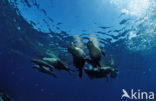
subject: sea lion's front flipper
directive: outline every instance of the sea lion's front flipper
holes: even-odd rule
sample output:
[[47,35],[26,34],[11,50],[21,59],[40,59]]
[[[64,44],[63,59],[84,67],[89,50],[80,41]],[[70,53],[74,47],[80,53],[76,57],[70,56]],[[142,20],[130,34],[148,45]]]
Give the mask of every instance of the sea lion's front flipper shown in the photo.
[[70,72],[75,72],[75,70],[69,69]]
[[51,73],[49,74],[55,78],[57,78],[57,76],[53,73]]
[[82,78],[82,69],[79,69],[79,77]]
[[105,52],[102,50],[101,52],[103,56],[106,56]]

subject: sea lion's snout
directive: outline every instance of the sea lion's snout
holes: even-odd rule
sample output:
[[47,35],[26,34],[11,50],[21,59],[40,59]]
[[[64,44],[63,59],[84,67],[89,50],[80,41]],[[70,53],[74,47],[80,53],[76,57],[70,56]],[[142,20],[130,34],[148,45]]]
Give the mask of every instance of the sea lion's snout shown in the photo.
[[74,46],[74,43],[72,41],[69,46]]
[[36,63],[37,63],[37,60],[36,59],[32,59],[31,62]]

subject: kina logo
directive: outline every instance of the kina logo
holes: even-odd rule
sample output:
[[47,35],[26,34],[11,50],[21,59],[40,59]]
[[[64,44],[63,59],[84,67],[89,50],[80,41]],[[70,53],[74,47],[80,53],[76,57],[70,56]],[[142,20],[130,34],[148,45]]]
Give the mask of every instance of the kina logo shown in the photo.
[[139,90],[135,91],[133,90],[135,89],[131,89],[131,92],[129,93],[124,89],[122,89],[122,93],[123,93],[121,97],[121,99],[128,98],[126,99],[130,99],[134,100],[132,99],[137,100],[141,100],[146,99],[147,100],[151,100],[155,99],[155,95],[154,92],[147,92]]

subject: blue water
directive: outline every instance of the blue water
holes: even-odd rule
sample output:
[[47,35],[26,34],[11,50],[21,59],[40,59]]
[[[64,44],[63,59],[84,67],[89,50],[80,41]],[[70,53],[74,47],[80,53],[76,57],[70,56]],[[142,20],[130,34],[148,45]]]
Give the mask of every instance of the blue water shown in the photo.
[[[156,39],[156,20],[155,1],[151,0],[125,0],[123,3],[122,0],[99,0],[80,0],[78,1],[68,0],[3,0],[0,3],[0,80],[0,89],[10,96],[16,101],[121,101],[122,89],[129,91],[132,89],[150,92],[151,91],[156,92]],[[72,41],[79,41],[79,38],[83,44],[84,43],[83,49],[87,52],[86,43],[89,38],[95,39],[96,43],[101,46],[108,56],[112,55],[115,61],[115,65],[119,72],[117,78],[111,80],[111,77],[108,83],[105,78],[101,79],[89,79],[85,72],[82,79],[79,78],[77,73],[73,73],[70,77],[69,73],[56,71],[58,77],[57,79],[33,69],[31,59],[35,57],[37,54],[55,57],[62,59],[69,67],[75,69],[72,63],[72,56],[67,51],[68,44]],[[103,61],[105,61],[106,57],[103,57]]]

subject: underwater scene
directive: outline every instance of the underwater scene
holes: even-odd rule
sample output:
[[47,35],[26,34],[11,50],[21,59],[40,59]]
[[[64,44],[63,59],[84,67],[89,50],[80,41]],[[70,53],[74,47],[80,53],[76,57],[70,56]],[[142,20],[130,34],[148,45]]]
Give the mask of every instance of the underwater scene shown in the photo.
[[0,3],[0,101],[156,101],[156,23],[156,0],[1,0]]

